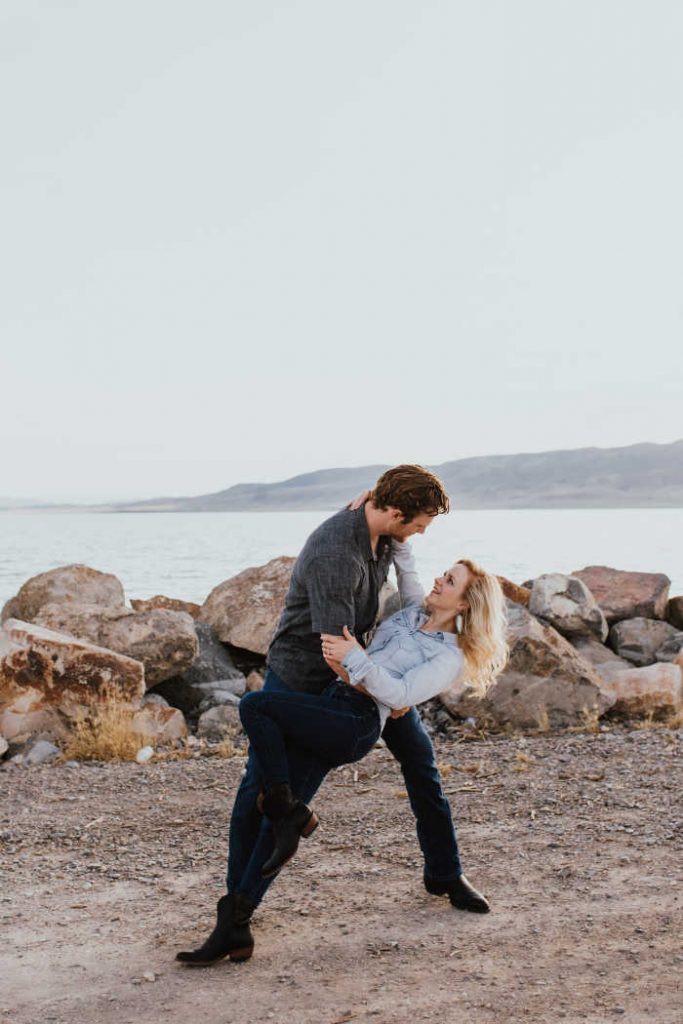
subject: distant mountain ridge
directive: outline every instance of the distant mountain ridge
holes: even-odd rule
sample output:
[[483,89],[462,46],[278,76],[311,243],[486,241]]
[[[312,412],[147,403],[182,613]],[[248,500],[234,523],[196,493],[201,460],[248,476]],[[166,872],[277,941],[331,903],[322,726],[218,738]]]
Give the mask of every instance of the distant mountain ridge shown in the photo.
[[[588,448],[531,453],[472,457],[429,467],[442,479],[455,507],[463,509],[633,507],[683,507],[683,439],[669,444],[645,443],[616,448]],[[100,506],[100,510],[135,512],[170,511],[280,511],[332,509],[340,507],[361,490],[371,487],[388,465],[374,465],[361,467],[319,470],[275,483],[248,483],[235,485],[223,491],[189,498],[165,498]]]

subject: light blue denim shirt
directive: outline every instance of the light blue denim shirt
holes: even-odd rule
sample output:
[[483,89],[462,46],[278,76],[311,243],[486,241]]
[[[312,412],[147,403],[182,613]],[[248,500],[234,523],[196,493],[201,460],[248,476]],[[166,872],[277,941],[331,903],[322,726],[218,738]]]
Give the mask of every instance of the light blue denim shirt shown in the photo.
[[360,683],[377,702],[382,728],[391,709],[415,705],[432,698],[450,687],[459,677],[464,667],[464,658],[455,634],[443,632],[428,632],[421,629],[429,616],[422,606],[424,592],[419,582],[410,546],[393,541],[392,546],[402,609],[380,625],[367,651],[354,647],[344,659],[343,664],[353,685]]

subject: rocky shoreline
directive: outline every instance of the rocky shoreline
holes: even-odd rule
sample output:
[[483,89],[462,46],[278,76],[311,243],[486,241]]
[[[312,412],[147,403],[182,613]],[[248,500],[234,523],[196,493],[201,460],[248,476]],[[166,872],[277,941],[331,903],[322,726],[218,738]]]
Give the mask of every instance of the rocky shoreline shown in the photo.
[[[156,759],[218,753],[229,755],[244,748],[237,708],[242,693],[262,686],[267,646],[282,609],[294,559],[282,556],[216,585],[202,605],[164,596],[127,602],[119,579],[84,565],[62,566],[29,579],[2,609],[0,637],[0,755],[6,764],[28,766],[48,761]],[[683,709],[683,596],[669,596],[670,582],[665,574],[627,572],[603,566],[590,566],[567,575],[550,572],[520,586],[501,578],[507,604],[510,661],[484,700],[477,700],[462,683],[420,709],[429,730],[444,738],[495,731],[536,734],[559,730],[597,731],[608,719],[660,719],[679,726]],[[396,588],[388,584],[382,596],[382,616],[397,608]]]

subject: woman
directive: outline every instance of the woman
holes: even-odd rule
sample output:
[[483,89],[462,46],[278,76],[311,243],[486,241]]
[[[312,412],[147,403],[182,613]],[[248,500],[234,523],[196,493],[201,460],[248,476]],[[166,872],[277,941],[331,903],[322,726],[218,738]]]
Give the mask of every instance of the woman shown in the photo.
[[504,665],[507,654],[503,597],[498,580],[467,559],[460,560],[435,581],[433,589],[426,597],[420,585],[409,545],[392,542],[402,610],[381,624],[366,653],[347,628],[342,636],[321,635],[324,660],[338,671],[340,677],[319,696],[295,692],[258,692],[247,694],[240,703],[240,715],[263,778],[261,809],[271,822],[275,843],[273,853],[262,869],[264,877],[272,876],[295,854],[300,838],[309,836],[318,824],[317,816],[291,793],[287,746],[295,745],[330,768],[363,758],[375,745],[389,714],[430,699],[454,684],[462,676],[477,693],[483,694]]

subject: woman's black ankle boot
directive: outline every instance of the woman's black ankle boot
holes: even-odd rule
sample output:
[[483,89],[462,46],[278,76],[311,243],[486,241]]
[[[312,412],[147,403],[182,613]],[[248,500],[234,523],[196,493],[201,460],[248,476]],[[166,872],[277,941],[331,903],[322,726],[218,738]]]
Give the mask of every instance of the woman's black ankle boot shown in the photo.
[[255,906],[245,895],[237,893],[224,896],[219,900],[217,908],[217,925],[204,944],[198,950],[178,952],[175,960],[193,966],[207,966],[228,956],[231,961],[245,961],[253,955],[254,941],[249,925]]
[[266,791],[261,802],[262,811],[270,819],[274,837],[274,848],[270,857],[263,866],[262,875],[266,878],[274,876],[286,862],[290,860],[297,851],[300,838],[310,836],[318,824],[318,817],[302,801],[294,800],[289,784],[279,784]]

